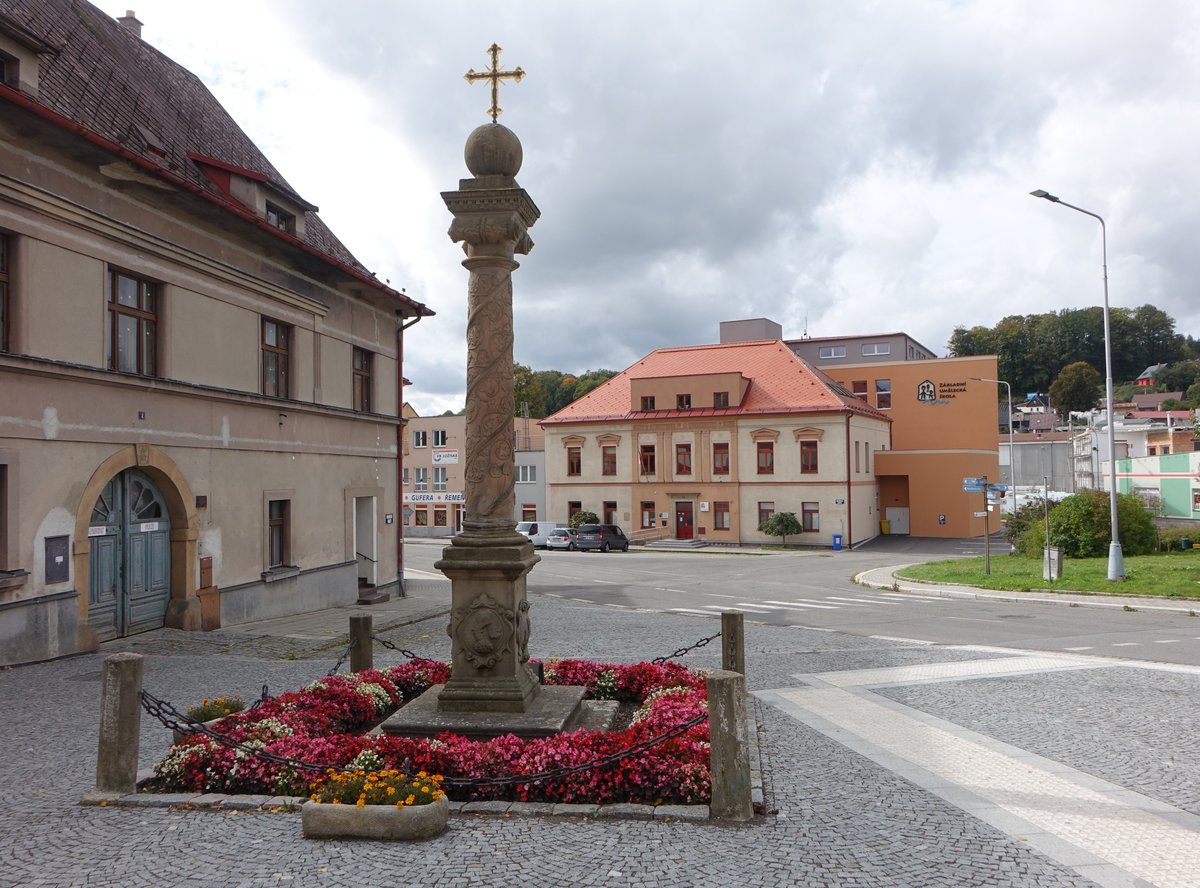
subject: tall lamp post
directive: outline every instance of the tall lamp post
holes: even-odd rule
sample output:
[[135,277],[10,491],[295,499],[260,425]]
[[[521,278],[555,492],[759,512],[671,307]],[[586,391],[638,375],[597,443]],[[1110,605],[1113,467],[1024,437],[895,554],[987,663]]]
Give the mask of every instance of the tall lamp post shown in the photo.
[[1106,248],[1106,227],[1103,218],[1099,215],[1066,202],[1044,190],[1039,189],[1030,192],[1032,196],[1044,199],[1092,217],[1099,221],[1102,234],[1102,260],[1104,295],[1103,312],[1106,378],[1106,407],[1108,422],[1108,436],[1110,463],[1110,503],[1111,537],[1109,552],[1107,580],[1112,581],[1125,579],[1122,548],[1119,540],[1117,474],[1115,443],[1115,423],[1113,399],[1112,347],[1109,308]]
[[[1014,489],[1014,496],[1016,486],[1015,463],[1015,452],[1013,444],[1012,404],[1011,385],[1007,381],[975,377],[971,377],[971,380],[1002,385],[1006,386],[1008,405],[1008,432],[1010,448],[1010,472],[1009,483]],[[1015,510],[1015,501],[1012,506]]]

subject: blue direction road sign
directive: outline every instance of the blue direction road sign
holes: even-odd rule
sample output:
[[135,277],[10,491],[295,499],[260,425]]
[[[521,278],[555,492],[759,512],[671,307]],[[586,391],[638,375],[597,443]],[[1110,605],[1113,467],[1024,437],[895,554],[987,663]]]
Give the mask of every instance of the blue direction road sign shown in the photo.
[[963,486],[982,486],[987,483],[985,477],[963,477]]
[[1008,487],[1004,484],[994,484],[988,483],[987,487],[989,491],[1007,491]]
[[982,486],[974,485],[968,485],[964,484],[963,489],[964,492],[973,493],[979,493],[984,492],[984,488]]

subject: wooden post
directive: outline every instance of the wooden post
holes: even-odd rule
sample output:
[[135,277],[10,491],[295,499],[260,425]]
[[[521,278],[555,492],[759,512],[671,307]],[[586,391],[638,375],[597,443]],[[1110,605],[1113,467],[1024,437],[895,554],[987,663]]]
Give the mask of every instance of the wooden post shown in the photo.
[[712,786],[710,813],[714,819],[745,821],[753,816],[747,715],[745,701],[745,677],[739,673],[722,670],[707,676],[707,687],[710,722],[710,739]]
[[721,613],[722,649],[722,669],[729,671],[745,674],[743,629],[744,625],[744,614],[736,611],[726,611]]
[[350,671],[354,673],[373,668],[373,644],[372,615],[354,615],[350,617],[349,639],[353,644],[350,651]]
[[118,653],[106,657],[102,669],[101,703],[95,789],[84,796],[83,802],[94,804],[118,798],[136,791],[141,717],[140,694],[143,686],[144,662],[142,655],[131,653]]

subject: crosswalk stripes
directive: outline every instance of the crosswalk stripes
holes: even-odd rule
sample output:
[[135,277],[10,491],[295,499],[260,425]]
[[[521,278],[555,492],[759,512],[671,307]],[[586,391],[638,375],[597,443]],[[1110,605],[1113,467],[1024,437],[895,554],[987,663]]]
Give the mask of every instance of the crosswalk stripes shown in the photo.
[[943,603],[945,599],[929,598],[896,594],[887,598],[860,596],[853,597],[835,596],[827,596],[821,599],[810,598],[778,599],[768,599],[761,601],[746,601],[718,604],[702,605],[698,608],[677,607],[665,609],[670,613],[679,613],[713,615],[732,608],[736,608],[748,614],[765,615],[781,611],[837,610],[843,608],[870,608],[874,606],[898,606],[911,597],[915,601],[922,603]]

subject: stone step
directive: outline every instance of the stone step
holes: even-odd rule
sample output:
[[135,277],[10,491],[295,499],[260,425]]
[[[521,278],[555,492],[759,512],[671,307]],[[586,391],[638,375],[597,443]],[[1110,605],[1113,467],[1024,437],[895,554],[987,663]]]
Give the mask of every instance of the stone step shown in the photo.
[[359,595],[356,603],[360,605],[378,604],[386,602],[390,600],[390,593],[380,591],[373,585],[364,585],[359,587]]

